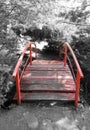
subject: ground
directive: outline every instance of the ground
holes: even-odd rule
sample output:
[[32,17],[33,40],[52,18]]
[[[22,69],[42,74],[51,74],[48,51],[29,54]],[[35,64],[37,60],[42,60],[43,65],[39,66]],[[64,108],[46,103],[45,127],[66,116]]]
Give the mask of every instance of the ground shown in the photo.
[[24,103],[19,106],[13,103],[10,109],[11,110],[0,110],[0,130],[89,130],[90,128],[90,118],[88,118],[90,115],[90,108],[86,106],[84,108],[82,104],[79,104],[78,108],[75,108],[73,104],[68,105],[66,104],[60,104],[59,102],[55,101],[49,101],[51,102],[45,101],[47,102],[43,101],[42,102],[38,101],[40,102],[32,102],[25,104]]

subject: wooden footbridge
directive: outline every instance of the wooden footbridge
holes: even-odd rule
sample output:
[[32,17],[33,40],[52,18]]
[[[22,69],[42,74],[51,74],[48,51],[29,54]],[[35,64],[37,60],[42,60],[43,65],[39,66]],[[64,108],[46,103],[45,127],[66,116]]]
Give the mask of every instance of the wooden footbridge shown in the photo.
[[[64,44],[62,49],[63,50],[59,49],[59,54],[58,58],[54,59],[49,59],[47,60],[38,58],[37,53],[37,49],[35,43],[31,43],[30,41],[25,47],[17,63],[14,71],[12,76],[16,79],[16,95],[14,99],[16,99],[18,104],[21,104],[21,101],[40,100],[51,100],[74,101],[76,107],[77,106],[78,106],[79,97],[80,87],[80,81],[82,77],[83,79],[83,74],[80,67],[76,57],[70,45],[67,43]],[[34,52],[35,54],[35,58],[36,59],[32,60],[32,56]],[[28,56],[26,56],[26,52],[28,51],[29,52]],[[62,59],[62,61],[60,57],[64,58]],[[34,49],[33,47],[34,44]],[[23,60],[24,58],[24,62]]]

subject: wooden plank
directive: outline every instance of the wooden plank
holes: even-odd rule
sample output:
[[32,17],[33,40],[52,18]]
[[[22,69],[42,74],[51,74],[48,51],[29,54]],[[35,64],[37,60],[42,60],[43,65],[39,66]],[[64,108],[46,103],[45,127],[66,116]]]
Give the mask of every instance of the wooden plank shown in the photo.
[[75,84],[74,80],[68,79],[60,79],[62,80],[58,79],[49,79],[45,80],[31,79],[24,79],[21,81],[21,85],[24,84],[24,85],[27,84],[25,85],[32,84],[39,84],[44,85],[42,84],[47,84],[51,86],[53,84],[58,84],[61,85],[59,84],[71,85],[75,85]]
[[60,76],[71,76],[72,78],[72,75],[70,71],[65,71],[51,70],[46,70],[48,71],[44,70],[39,70],[41,71],[34,70],[36,71],[28,71],[24,72],[23,77],[27,77],[27,75],[34,76],[38,76],[36,75],[41,76],[46,76],[44,75],[49,76],[55,75]]
[[57,80],[62,79],[60,80],[65,79],[71,79],[72,81],[73,77],[69,76],[64,76],[66,77],[62,76],[59,76],[55,75],[53,76],[31,76],[23,77],[23,80],[31,80],[36,79],[40,80],[49,79],[59,79]]
[[37,79],[35,78],[42,79],[50,79],[48,78],[53,79],[73,79],[73,78],[70,71],[66,72],[68,71],[31,71],[29,72],[25,72],[22,78],[22,80],[26,80],[25,79],[27,80],[32,79]]
[[[53,61],[48,60],[50,61],[46,60],[39,60],[41,61],[36,60],[32,62],[34,62],[34,64],[32,66],[29,64],[26,69],[25,72],[25,73],[31,71],[35,71],[39,70],[37,71],[43,70],[47,70],[45,71],[49,70],[47,71],[52,70],[59,71],[57,70],[62,71],[70,71],[69,67],[68,66],[67,64],[64,68],[64,66],[63,62],[52,60]],[[38,63],[39,63],[39,64],[38,65]],[[40,63],[41,63],[41,64],[40,65]],[[52,64],[53,63],[55,64]],[[57,63],[58,63],[58,64],[57,65]]]
[[26,71],[30,71],[43,70],[51,70],[64,71],[69,71],[70,70],[69,67],[66,67],[58,65],[59,66],[55,65],[57,66],[49,65],[44,65],[46,66],[42,65],[44,66],[38,65],[34,65],[36,66],[30,66],[32,67],[28,66],[26,69]]
[[[21,93],[21,95],[22,101],[26,101],[35,100],[58,100],[63,101],[61,100],[66,101],[74,101],[75,99],[75,94],[73,93],[52,93],[46,92],[48,93],[44,92],[46,93]],[[15,98],[14,99],[15,101]]]
[[[23,102],[38,101],[47,101],[45,100],[50,101],[54,100],[53,101],[55,100],[58,101],[64,101],[62,102],[66,101],[64,102],[69,101],[67,102],[75,101],[75,93],[51,93],[49,92],[45,93],[47,92],[43,93],[25,93],[21,92],[21,101]],[[15,95],[13,99],[13,101],[15,101],[16,103],[17,99],[17,95]],[[78,102],[80,102],[80,97],[78,97]]]
[[[49,70],[53,71],[51,70],[60,71],[68,71],[68,69],[66,70],[65,68],[61,68],[49,67],[31,67],[33,68],[28,69],[30,68],[27,69],[31,71],[36,71],[37,70],[38,71],[42,70],[45,71],[43,70],[51,71]],[[26,69],[26,71],[27,71],[27,70]]]
[[39,60],[34,60],[32,63],[32,65],[28,64],[28,67],[32,67],[30,68],[35,67],[56,67],[57,68],[58,67],[63,68],[67,68],[68,67],[67,63],[65,67],[64,64],[65,63],[58,61],[54,61],[56,60],[52,61],[45,60],[41,60],[37,61]]
[[63,64],[63,62],[59,60],[35,60],[34,59],[33,64],[43,64],[41,65],[46,64]]
[[56,92],[56,90],[60,91],[58,90],[63,91],[69,90],[68,91],[72,90],[70,91],[75,90],[75,84],[71,85],[61,84],[56,83],[52,84],[51,85],[49,84],[27,84],[29,85],[23,84],[21,86],[21,91],[26,91],[24,90],[30,91],[37,90],[35,91],[42,90],[48,90],[46,91],[50,90],[48,91],[52,90],[55,90]]

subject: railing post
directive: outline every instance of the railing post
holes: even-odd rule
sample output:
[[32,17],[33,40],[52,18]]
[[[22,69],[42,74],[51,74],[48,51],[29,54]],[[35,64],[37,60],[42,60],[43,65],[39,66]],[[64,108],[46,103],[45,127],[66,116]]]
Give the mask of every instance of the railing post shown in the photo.
[[32,65],[32,47],[30,43],[30,65]]
[[20,89],[20,83],[19,72],[17,72],[16,79],[16,87],[17,97],[17,101],[18,105],[21,104],[21,100]]
[[75,100],[75,104],[76,108],[78,105],[78,101],[80,89],[80,80],[81,78],[79,72],[77,72],[76,79],[76,87]]
[[66,43],[65,48],[64,59],[64,66],[66,66],[67,60],[67,52],[68,48]]
[[37,49],[36,48],[37,48],[35,43],[35,58],[37,59]]

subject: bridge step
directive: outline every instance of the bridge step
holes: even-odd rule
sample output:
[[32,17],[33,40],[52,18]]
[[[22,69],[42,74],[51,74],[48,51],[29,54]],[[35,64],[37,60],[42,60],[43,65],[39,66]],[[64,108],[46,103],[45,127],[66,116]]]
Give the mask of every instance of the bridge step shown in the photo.
[[22,84],[24,85],[21,85],[21,91],[25,91],[23,92],[28,91],[26,92],[31,91],[55,91],[64,92],[68,91],[69,92],[73,92],[74,91],[75,93],[74,89],[75,91],[75,86],[73,85],[64,85],[63,87],[63,84],[54,84],[56,83],[52,84],[45,84],[47,85],[43,84],[38,84],[34,83],[36,84],[33,84],[29,85],[31,84],[26,85]]
[[70,69],[69,69],[67,64],[64,68],[64,63],[62,61],[50,60],[35,60],[34,59],[33,64],[32,66],[28,65],[27,69],[26,67],[26,72],[29,71],[33,71],[37,70],[35,71],[42,70],[58,70],[56,71],[60,70],[64,70],[62,71],[66,70],[64,71],[70,71]]
[[56,64],[56,65],[60,64],[58,65],[63,64],[63,61],[57,60],[34,60],[33,62],[33,66],[34,64],[37,65],[35,64],[47,65],[45,64],[50,65],[51,64],[52,65]]
[[[45,84],[52,85],[56,86],[57,84],[57,86],[62,84],[65,85],[75,85],[74,81],[71,79],[67,79],[67,80],[64,78],[60,80],[59,78],[59,80],[57,79],[51,78],[50,80],[49,78],[45,80],[46,79],[43,80],[42,78],[41,80],[37,78],[33,79],[35,78],[32,79],[28,78],[30,79],[23,78],[22,82],[21,80],[21,85],[24,85],[25,87],[25,83],[27,85],[31,84],[29,85],[38,84],[44,85]],[[55,82],[56,85],[54,85]],[[60,81],[61,81],[61,82],[60,83]]]
[[34,65],[30,67],[30,66],[25,70],[27,71],[31,70],[32,71],[38,70],[36,71],[41,70],[58,70],[56,71],[60,70],[67,71],[65,70],[69,71],[68,67],[66,66],[65,68],[62,64],[62,66],[58,65],[42,65],[44,66],[37,64],[37,66]]
[[[74,101],[75,99],[75,94],[73,93],[54,93],[45,92],[41,93],[21,93],[21,96],[22,102],[26,102],[40,100],[45,100],[43,101],[48,100],[53,100],[66,101]],[[16,97],[13,99],[15,100],[18,98]]]

